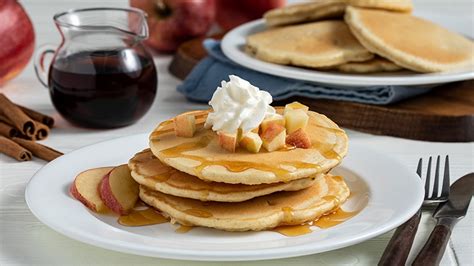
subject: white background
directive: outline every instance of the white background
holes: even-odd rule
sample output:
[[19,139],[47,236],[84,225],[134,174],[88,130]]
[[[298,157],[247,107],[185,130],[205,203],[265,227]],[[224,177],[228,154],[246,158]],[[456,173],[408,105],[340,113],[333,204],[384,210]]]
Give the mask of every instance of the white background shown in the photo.
[[[24,190],[29,179],[45,162],[38,159],[20,163],[0,154],[0,265],[89,265],[93,264],[108,265],[240,265],[245,263],[228,263],[186,262],[142,257],[115,252],[91,246],[72,240],[57,233],[40,223],[29,211],[24,201]],[[152,108],[146,116],[134,125],[125,128],[109,130],[92,130],[73,127],[58,116],[51,104],[48,93],[36,79],[31,63],[20,76],[2,88],[1,91],[14,101],[45,113],[53,115],[57,121],[57,127],[53,130],[51,135],[44,143],[61,151],[68,152],[83,146],[112,138],[150,131],[159,121],[186,110],[205,108],[201,105],[187,102],[175,89],[180,82],[166,71],[171,56],[155,56],[155,62],[158,66],[159,78],[158,94]],[[365,144],[379,150],[393,155],[414,170],[419,157],[441,154],[450,154],[452,179],[456,179],[463,174],[474,171],[474,143],[433,143],[370,135],[348,130],[351,141]],[[270,261],[248,262],[244,265],[323,265],[336,264],[361,265],[376,264],[392,234],[389,233],[354,246],[330,252],[308,256]],[[119,0],[95,1],[91,0],[61,1],[30,0],[21,1],[33,21],[35,27],[37,46],[46,43],[57,44],[60,40],[59,35],[52,22],[52,16],[57,12],[72,8],[100,6],[128,6],[127,1]],[[424,0],[415,2],[415,13],[429,18],[469,36],[474,37],[474,2],[465,0]],[[444,265],[473,265],[473,209],[471,205],[468,216],[460,222],[454,230],[452,238],[442,263]],[[428,213],[424,213],[411,257],[419,250],[434,224]],[[404,126],[400,120],[400,127]]]

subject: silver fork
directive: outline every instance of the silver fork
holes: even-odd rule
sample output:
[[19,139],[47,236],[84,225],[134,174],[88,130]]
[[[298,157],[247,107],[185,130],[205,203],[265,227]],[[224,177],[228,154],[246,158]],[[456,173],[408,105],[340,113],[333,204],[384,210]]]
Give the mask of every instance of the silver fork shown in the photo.
[[[398,227],[388,244],[378,264],[379,265],[405,265],[408,256],[414,240],[421,217],[421,210],[448,200],[449,194],[450,177],[449,170],[449,155],[445,159],[443,181],[442,183],[441,192],[439,191],[440,187],[440,157],[438,154],[436,161],[433,189],[430,194],[430,189],[432,181],[431,171],[432,157],[429,157],[425,182],[425,191],[424,200],[422,206],[415,215],[399,227]],[[419,177],[422,178],[422,169],[423,161],[421,157],[418,162],[417,170],[416,171]]]

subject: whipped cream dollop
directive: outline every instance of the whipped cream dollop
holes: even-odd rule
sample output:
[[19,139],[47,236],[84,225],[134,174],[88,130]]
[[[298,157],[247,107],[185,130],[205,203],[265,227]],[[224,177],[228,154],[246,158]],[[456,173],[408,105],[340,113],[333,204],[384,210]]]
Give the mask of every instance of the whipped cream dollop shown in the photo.
[[265,118],[275,114],[275,109],[270,104],[273,100],[271,95],[267,91],[262,91],[245,80],[235,75],[229,75],[230,81],[222,81],[221,86],[216,89],[209,104],[212,106],[213,110],[208,116],[205,125],[206,129],[212,127],[212,131],[222,131],[228,133],[237,133],[238,129],[241,128],[244,134],[258,127]]

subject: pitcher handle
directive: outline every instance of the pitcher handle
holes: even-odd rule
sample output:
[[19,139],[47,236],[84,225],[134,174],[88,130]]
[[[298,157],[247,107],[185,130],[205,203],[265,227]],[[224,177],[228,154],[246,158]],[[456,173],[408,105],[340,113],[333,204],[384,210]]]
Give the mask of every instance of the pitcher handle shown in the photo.
[[44,60],[47,54],[54,54],[55,52],[55,48],[53,45],[49,44],[45,44],[38,48],[35,54],[34,59],[34,66],[36,74],[38,79],[42,84],[44,86],[48,89],[48,73],[49,65],[45,69]]

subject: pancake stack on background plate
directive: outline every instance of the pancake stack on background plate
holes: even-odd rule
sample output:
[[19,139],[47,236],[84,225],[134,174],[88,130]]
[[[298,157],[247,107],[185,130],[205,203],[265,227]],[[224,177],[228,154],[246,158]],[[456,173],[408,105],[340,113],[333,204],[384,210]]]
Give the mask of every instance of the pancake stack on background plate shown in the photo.
[[[339,164],[347,152],[348,142],[346,133],[325,116],[308,110],[300,104],[309,117],[305,130],[311,144],[305,148],[289,145],[271,152],[263,148],[256,152],[249,151],[247,147],[237,147],[235,151],[228,151],[215,131],[202,127],[210,111],[195,111],[182,114],[173,119],[162,122],[150,135],[150,148],[136,154],[128,163],[133,179],[140,184],[139,196],[142,201],[158,210],[171,219],[172,224],[176,222],[182,225],[210,227],[228,231],[256,231],[274,228],[283,225],[293,225],[310,224],[322,216],[338,209],[348,197],[350,192],[342,177],[333,176],[327,172]],[[183,134],[179,120],[184,117],[188,121],[194,121],[195,128],[192,134]],[[283,113],[283,108],[277,108],[277,112]]]
[[247,39],[246,52],[261,60],[277,64],[298,66],[323,70],[333,70],[352,73],[367,73],[397,71],[405,69],[424,73],[446,71],[467,67],[472,69],[474,65],[474,42],[431,22],[416,17],[410,14],[413,8],[411,0],[316,0],[305,3],[291,5],[267,12],[264,16],[268,29],[249,35]]

